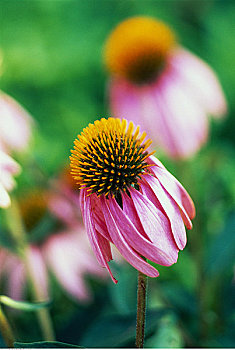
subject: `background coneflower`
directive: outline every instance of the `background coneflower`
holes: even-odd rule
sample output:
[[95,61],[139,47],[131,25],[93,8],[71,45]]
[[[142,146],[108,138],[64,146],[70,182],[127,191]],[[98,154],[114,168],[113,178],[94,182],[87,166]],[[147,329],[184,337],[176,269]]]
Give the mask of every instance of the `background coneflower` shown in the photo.
[[134,17],[121,22],[111,33],[106,42],[104,50],[104,59],[106,67],[111,75],[108,87],[109,101],[112,115],[118,117],[122,116],[139,124],[149,135],[157,145],[161,147],[168,155],[174,158],[184,158],[194,154],[206,141],[208,137],[208,116],[221,117],[226,113],[226,102],[216,75],[208,65],[193,54],[179,45],[172,30],[162,22],[150,17]]

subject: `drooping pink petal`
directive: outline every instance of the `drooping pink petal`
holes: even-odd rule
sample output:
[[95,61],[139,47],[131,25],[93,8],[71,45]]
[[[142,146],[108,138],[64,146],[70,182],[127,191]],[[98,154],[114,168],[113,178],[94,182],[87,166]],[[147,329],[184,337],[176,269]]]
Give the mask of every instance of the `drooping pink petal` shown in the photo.
[[48,298],[48,279],[47,272],[44,260],[41,252],[39,248],[38,247],[34,245],[33,247],[32,245],[28,251],[28,254],[29,266],[31,273],[31,275],[34,280],[34,282],[37,287],[37,291],[40,295],[40,299],[44,300]]
[[[75,212],[75,206],[70,202],[69,197],[65,197],[65,194],[64,196],[59,193],[54,193],[50,196],[48,205],[51,212],[58,218],[63,222],[71,226],[77,222],[77,216]],[[76,208],[77,210],[78,212],[78,208]]]
[[107,262],[111,260],[112,258],[111,250],[109,241],[105,238],[95,229],[95,225],[92,214],[91,198],[88,196],[86,196],[86,192],[85,190],[81,190],[81,202],[83,205],[82,211],[84,220],[84,223],[87,230],[88,236],[94,252],[100,265],[107,268],[114,283],[117,283],[116,279],[113,276]]
[[162,211],[158,209],[147,197],[143,195],[138,191],[133,188],[130,189],[131,196],[135,206],[136,210],[146,234],[147,234],[154,244],[156,244],[161,250],[167,254],[170,259],[171,264],[176,262],[178,257],[178,249],[174,241],[173,235],[171,229],[170,224],[167,218]]
[[[160,135],[162,145],[168,154],[174,157],[186,157],[196,152],[197,150],[205,140],[207,136],[207,125],[208,125],[206,113],[187,91],[186,89],[182,89],[180,82],[180,80],[175,77],[169,68],[169,73],[164,75],[160,84],[158,81],[153,89],[153,93],[155,94],[156,104],[158,105],[159,115],[156,112],[156,118],[163,121],[156,130],[156,138]],[[161,137],[163,133],[164,138]]]
[[30,115],[12,98],[6,94],[0,91],[0,138],[3,143],[4,150],[16,150],[20,151],[24,150],[27,146],[31,135],[32,119]]
[[[182,212],[183,219],[187,228],[189,229],[193,228],[191,223],[190,218],[193,219],[195,216],[195,208],[192,200],[185,189],[183,187],[174,176],[170,174],[167,170],[162,168],[153,166],[151,170],[158,179],[168,193],[169,193],[179,206]],[[151,162],[151,158],[149,161]]]
[[[187,240],[185,228],[183,220],[180,211],[179,207],[172,197],[165,190],[160,183],[156,178],[148,174],[143,176],[146,181],[147,182],[142,184],[143,193],[145,188],[149,186],[155,195],[155,196],[160,203],[170,222],[171,227],[174,237],[176,243],[179,249],[184,249]],[[151,199],[151,195],[149,192],[147,197]]]
[[1,183],[0,184],[0,207],[2,208],[6,208],[10,206],[11,201],[9,196],[7,192]]
[[140,220],[137,213],[132,199],[125,193],[123,193],[122,196],[123,211],[125,214],[130,220],[142,236],[148,239],[149,239],[148,235],[146,235]]
[[156,97],[155,90],[159,88],[156,85],[160,86],[162,78],[157,80],[156,84],[144,85],[135,85],[121,78],[113,78],[110,83],[110,105],[112,114],[118,117],[123,117],[133,121],[140,126],[140,131],[146,131],[151,138],[153,138],[154,142],[169,149],[173,149],[175,148],[164,117],[161,112],[159,104]]
[[[115,199],[109,199],[108,204],[114,220],[121,234],[129,245],[137,251],[141,256],[145,256],[148,259],[156,263],[161,265],[168,266],[172,265],[175,261],[172,260],[172,256],[170,256],[160,249],[157,245],[153,244],[150,240],[145,238],[138,230],[133,224],[129,218],[119,206]],[[123,202],[125,202],[125,196],[123,196]]]
[[140,89],[126,80],[121,78],[113,78],[109,83],[110,104],[110,108],[112,113],[115,117],[126,118],[129,120],[133,120],[137,124],[142,124],[142,112],[140,107],[141,103],[140,101],[142,89]]
[[213,116],[218,117],[223,116],[226,112],[227,108],[225,98],[219,82],[215,74],[209,65],[208,65],[198,57],[193,54],[187,50],[180,48],[176,49],[171,59],[171,64],[175,70],[178,74],[180,79],[188,86],[188,90],[192,91],[195,99],[199,104],[203,105],[207,112]]
[[85,284],[84,279],[81,273],[84,269],[80,266],[82,261],[80,256],[78,256],[78,252],[79,242],[74,242],[69,233],[62,233],[55,234],[51,236],[43,247],[44,255],[49,265],[56,277],[60,283],[68,293],[75,297],[76,299],[85,301],[90,299],[90,293],[88,289]]
[[110,209],[105,198],[101,197],[102,209],[103,209],[105,221],[110,234],[115,245],[122,255],[128,262],[138,270],[150,277],[157,277],[159,274],[157,270],[141,258],[139,254],[136,253],[133,249],[127,242],[121,233],[117,226]]
[[102,235],[109,241],[112,242],[112,240],[109,233],[106,225],[105,222],[102,210],[101,209],[101,204],[99,198],[95,195],[91,195],[92,199],[91,201],[93,218],[94,220],[96,230]]
[[86,285],[85,275],[90,275],[97,276],[102,279],[106,277],[106,271],[97,263],[93,253],[91,250],[87,235],[84,229],[80,224],[75,227],[51,235],[43,245],[42,248],[43,254],[50,268],[55,275],[57,279],[66,291],[78,300],[86,301],[91,299],[91,295]]
[[19,172],[20,171],[20,167],[17,162],[16,162],[6,153],[2,151],[0,151],[0,166],[6,170],[7,171],[14,174]]
[[6,294],[10,296],[12,299],[17,300],[22,300],[23,298],[23,294],[26,283],[27,278],[26,276],[26,272],[22,262],[21,262],[19,258],[9,253],[6,258],[6,262],[4,268],[5,276],[6,274],[7,278]]

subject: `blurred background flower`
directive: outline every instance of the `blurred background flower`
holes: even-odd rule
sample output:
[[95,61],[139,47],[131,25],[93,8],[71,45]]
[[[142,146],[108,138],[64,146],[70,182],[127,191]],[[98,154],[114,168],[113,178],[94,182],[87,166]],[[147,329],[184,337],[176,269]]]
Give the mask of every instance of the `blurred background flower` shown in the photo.
[[111,33],[107,40],[104,52],[104,56],[106,67],[112,73],[108,88],[110,107],[112,115],[125,118],[141,125],[143,130],[147,130],[149,135],[158,147],[163,148],[166,153],[174,158],[184,158],[194,154],[208,139],[208,116],[220,117],[224,115],[227,109],[224,96],[216,75],[207,64],[185,49],[178,45],[173,32],[167,25],[156,19],[149,17],[134,17],[126,20],[118,25]]
[[12,190],[13,189],[15,185],[15,180],[14,182],[13,176],[19,174],[20,170],[20,167],[18,163],[14,161],[11,157],[4,152],[0,150],[0,207],[5,208],[9,206],[10,204],[10,198],[8,192]]
[[[78,301],[90,301],[92,297],[85,279],[88,275],[104,280],[107,275],[106,271],[98,265],[92,252],[81,220],[72,221],[69,226],[67,221],[61,221],[61,217],[51,217],[49,210],[49,200],[51,193],[43,190],[34,189],[29,192],[19,199],[19,208],[28,237],[28,241],[30,245],[28,252],[31,272],[42,300],[46,299],[51,295],[50,288],[48,281],[48,272],[50,271],[56,276],[57,280],[68,294]],[[2,269],[1,273],[6,277],[6,291],[9,296],[16,299],[25,299],[27,276],[27,268],[17,254],[3,249],[1,253]],[[75,208],[78,212],[80,208]]]
[[[40,1],[1,1],[0,22],[0,46],[4,59],[1,69],[1,90],[12,96],[33,115],[37,126],[33,133],[33,142],[24,156],[19,152],[10,155],[19,163],[23,170],[17,178],[17,186],[11,196],[22,199],[31,189],[38,188],[48,191],[48,187],[53,186],[50,179],[58,177],[72,147],[72,142],[87,124],[108,114],[107,87],[107,75],[103,63],[103,46],[111,32],[118,24],[129,18],[139,16],[151,16],[167,24],[175,33],[176,42],[180,40],[179,47],[184,47],[212,67],[223,86],[229,107],[228,117],[220,121],[210,120],[210,138],[194,157],[180,163],[170,159],[156,147],[156,155],[173,175],[177,177],[193,198],[197,211],[193,229],[187,234],[188,242],[183,252],[179,254],[178,262],[170,267],[159,266],[160,277],[150,281],[147,318],[146,347],[234,347],[234,259],[235,191],[234,182],[235,162],[234,138],[235,118],[235,76],[232,68],[235,60],[234,23],[235,4],[229,1],[193,0],[157,1],[133,0]],[[119,282],[115,286],[109,278],[104,283],[91,275],[85,274],[85,281],[93,298],[90,303],[74,302],[74,298],[67,298],[51,267],[48,277],[53,302],[51,312],[58,340],[86,347],[134,347],[136,295],[136,270],[129,265],[110,262],[111,268]],[[31,342],[42,339],[34,314],[21,312],[9,315],[18,340]],[[42,241],[50,239],[50,233],[58,233],[73,229],[49,212],[45,217]],[[0,248],[14,253],[5,220],[6,209],[0,211]],[[1,281],[1,294],[9,284],[9,273]]]
[[30,139],[31,134],[31,130],[33,121],[31,117],[13,98],[6,94],[0,91],[0,148],[7,152],[18,151],[24,151],[28,147]]

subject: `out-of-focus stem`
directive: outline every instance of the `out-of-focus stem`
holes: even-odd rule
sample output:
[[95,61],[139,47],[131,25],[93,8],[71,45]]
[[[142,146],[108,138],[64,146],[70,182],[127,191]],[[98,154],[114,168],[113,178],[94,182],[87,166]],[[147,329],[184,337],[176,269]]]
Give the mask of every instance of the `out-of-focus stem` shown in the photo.
[[9,323],[2,309],[1,304],[0,306],[0,331],[4,341],[7,346],[7,347],[12,348],[14,347],[14,337],[13,332]]
[[147,285],[147,276],[140,272],[138,272],[138,282],[137,303],[137,311],[136,332],[136,347],[139,348],[143,348],[144,343],[145,325],[146,305]]
[[[19,254],[25,266],[27,273],[28,281],[30,285],[32,296],[35,302],[42,301],[43,297],[42,292],[39,290],[37,282],[35,279],[36,277],[33,272],[31,268],[31,263],[29,259],[29,245],[27,239],[26,233],[24,229],[17,202],[12,197],[12,203],[10,207],[6,212],[8,227],[14,240]],[[49,312],[46,308],[40,309],[36,312],[43,336],[44,340],[51,341],[55,340],[55,337],[53,327],[50,316]]]

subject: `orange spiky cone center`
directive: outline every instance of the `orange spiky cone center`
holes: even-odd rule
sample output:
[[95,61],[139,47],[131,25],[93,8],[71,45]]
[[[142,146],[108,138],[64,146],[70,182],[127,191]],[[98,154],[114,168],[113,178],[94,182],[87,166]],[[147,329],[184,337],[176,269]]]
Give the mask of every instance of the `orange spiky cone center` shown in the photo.
[[138,186],[138,181],[147,170],[149,165],[146,162],[147,157],[151,154],[146,151],[152,141],[148,139],[144,141],[146,134],[145,132],[139,137],[139,126],[134,131],[134,126],[131,121],[128,126],[127,121],[114,118],[103,118],[85,128],[75,141],[73,150],[71,150],[72,156],[70,157],[71,173],[79,188],[86,188],[89,193],[95,193],[99,196],[104,194],[107,198],[109,195],[118,196],[123,191],[128,191],[129,186]]

